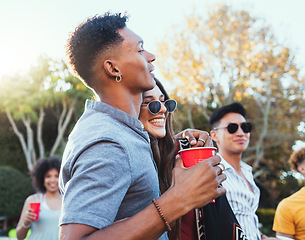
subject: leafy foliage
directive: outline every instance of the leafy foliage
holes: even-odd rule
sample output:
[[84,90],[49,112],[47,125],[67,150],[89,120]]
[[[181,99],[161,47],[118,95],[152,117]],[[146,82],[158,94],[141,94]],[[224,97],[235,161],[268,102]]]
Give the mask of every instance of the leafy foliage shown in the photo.
[[1,148],[0,155],[0,166],[3,165],[10,166],[15,168],[25,174],[29,171],[27,169],[26,162],[22,159],[24,159],[24,156],[16,135],[15,135],[5,114],[4,113],[0,113],[0,150]]
[[275,209],[271,208],[261,208],[257,210],[257,214],[259,219],[259,221],[262,225],[261,229],[260,230],[262,233],[268,236],[273,236],[275,235],[274,232],[271,231],[273,225],[273,221],[275,213]]
[[93,94],[80,80],[70,74],[66,65],[63,61],[55,61],[45,56],[41,56],[38,60],[37,64],[32,66],[26,74],[22,75],[18,74],[11,76],[6,76],[1,79],[2,94],[0,96],[0,103],[1,111],[6,114],[12,129],[18,138],[22,148],[28,169],[31,170],[37,158],[51,155],[60,154],[64,143],[65,134],[72,119],[74,114],[79,114],[78,108],[83,108],[85,99],[90,98]]
[[[296,191],[299,186],[291,183],[295,180],[292,175],[282,179],[290,171],[287,161],[291,153],[296,140],[304,140],[304,131],[299,131],[299,127],[305,120],[304,102],[305,98],[305,80],[295,62],[294,52],[276,39],[270,26],[266,24],[264,20],[252,17],[247,11],[234,9],[226,5],[218,5],[209,8],[207,14],[194,12],[186,17],[184,21],[166,34],[158,44],[158,59],[156,63],[160,69],[162,74],[172,87],[172,97],[179,102],[178,110],[175,114],[175,121],[174,126],[176,131],[190,127],[210,131],[208,121],[211,113],[217,108],[235,101],[240,101],[248,111],[247,118],[254,125],[254,129],[251,133],[250,145],[243,155],[243,160],[253,166],[255,180],[261,190],[261,207],[274,209],[280,200],[290,192]],[[286,191],[282,191],[285,187]]]
[[291,50],[278,42],[271,29],[263,20],[254,18],[246,11],[232,9],[226,5],[218,5],[210,8],[207,16],[196,13],[185,17],[185,21],[172,32],[168,33],[158,45],[159,66],[164,77],[174,86],[172,95],[180,104],[179,110],[176,114],[175,127],[180,130],[187,127],[209,130],[208,120],[210,115],[216,108],[234,101],[241,101],[248,110],[247,119],[253,123],[255,129],[251,135],[250,146],[244,156],[244,160],[253,166],[257,180],[272,193],[282,171],[289,171],[289,167],[286,162],[292,152],[292,147],[297,139],[303,140],[305,135],[298,131],[299,123],[304,121],[305,115],[303,107],[305,83],[294,61],[294,56]]
[[0,166],[0,196],[1,194],[0,203],[0,216],[13,217],[19,215],[22,209],[25,200],[29,195],[33,193],[33,191],[30,179],[19,171],[10,167],[6,166]]

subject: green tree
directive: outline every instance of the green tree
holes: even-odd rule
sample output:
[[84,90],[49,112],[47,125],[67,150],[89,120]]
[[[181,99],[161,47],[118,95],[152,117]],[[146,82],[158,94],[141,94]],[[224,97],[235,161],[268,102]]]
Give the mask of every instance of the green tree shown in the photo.
[[0,166],[7,165],[5,166],[10,166],[17,169],[23,173],[25,174],[29,171],[27,171],[27,166],[25,161],[20,161],[20,159],[24,159],[24,155],[21,148],[20,149],[20,144],[17,137],[14,133],[5,113],[0,113]]
[[281,174],[281,170],[289,171],[287,160],[292,151],[292,146],[297,139],[304,139],[304,134],[298,131],[298,127],[305,117],[303,106],[305,85],[304,78],[300,76],[299,70],[295,64],[293,52],[287,47],[279,42],[273,34],[270,27],[261,19],[254,18],[246,11],[233,9],[226,5],[219,5],[210,8],[207,17],[195,12],[185,17],[185,21],[172,31],[168,33],[158,45],[158,65],[165,79],[174,85],[173,95],[182,105],[179,109],[176,126],[191,127],[206,127],[208,119],[214,109],[234,101],[241,101],[248,110],[248,118],[254,125],[254,129],[249,146],[243,160],[253,165],[255,172],[254,176],[261,186],[272,192]]
[[[43,157],[47,155],[53,155],[57,153],[64,142],[64,135],[71,120],[79,105],[83,105],[85,99],[93,95],[91,91],[83,85],[81,81],[70,74],[66,65],[63,61],[55,61],[46,57],[40,57],[37,65],[31,67],[28,73],[23,75],[15,74],[17,75],[3,77],[1,83],[2,93],[0,97],[2,110],[5,112],[14,132],[18,138],[22,148],[27,164],[28,169],[31,170],[36,161],[37,157]],[[45,140],[50,142],[48,129],[43,129],[45,123],[46,113],[49,109],[53,109],[48,116],[54,118],[56,126],[56,133],[54,141],[51,147],[45,150]]]

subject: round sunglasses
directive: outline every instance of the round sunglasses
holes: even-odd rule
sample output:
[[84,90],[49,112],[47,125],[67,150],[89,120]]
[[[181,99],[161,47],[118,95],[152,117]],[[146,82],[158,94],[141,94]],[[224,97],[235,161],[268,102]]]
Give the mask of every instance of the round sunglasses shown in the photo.
[[240,126],[243,132],[246,133],[250,133],[252,129],[252,124],[249,122],[244,122],[240,124],[234,123],[227,124],[229,125],[225,127],[217,127],[212,130],[224,129],[227,128],[227,129],[230,134],[234,134],[238,130],[239,126]]
[[177,103],[176,101],[172,99],[169,99],[163,102],[162,102],[158,100],[151,101],[147,104],[142,104],[142,106],[146,106],[147,105],[149,111],[154,115],[159,113],[161,109],[161,104],[165,104],[164,105],[169,113],[173,112],[176,108],[177,107]]

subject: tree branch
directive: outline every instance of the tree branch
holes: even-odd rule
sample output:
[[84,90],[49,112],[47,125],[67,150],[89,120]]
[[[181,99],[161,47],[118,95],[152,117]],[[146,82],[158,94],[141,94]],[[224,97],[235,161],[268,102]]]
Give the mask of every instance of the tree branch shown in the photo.
[[10,112],[6,111],[6,114],[11,125],[15,134],[16,134],[19,140],[25,156],[27,164],[29,170],[31,170],[33,169],[33,165],[31,159],[31,157],[27,150],[28,149],[27,144],[22,133],[19,130]]
[[39,154],[40,158],[44,157],[45,155],[45,150],[43,141],[42,137],[42,133],[43,125],[45,114],[43,107],[40,107],[39,119],[37,125],[37,141],[39,150]]
[[62,123],[61,125],[58,125],[58,134],[51,150],[50,154],[51,156],[55,154],[59,146],[64,134],[69,122],[70,122],[72,115],[76,107],[76,104],[78,99],[76,97],[75,100],[74,98],[69,106],[69,110],[68,112],[69,113],[65,114],[67,111],[66,110],[67,108],[65,107],[67,102],[63,101],[63,110],[60,117],[61,121],[58,121]]

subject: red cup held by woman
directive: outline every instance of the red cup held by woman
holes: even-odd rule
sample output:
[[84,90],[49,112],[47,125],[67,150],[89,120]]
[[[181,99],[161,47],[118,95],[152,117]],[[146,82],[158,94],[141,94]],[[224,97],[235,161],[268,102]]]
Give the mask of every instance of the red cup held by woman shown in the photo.
[[30,203],[30,208],[33,209],[33,210],[36,215],[35,221],[39,220],[40,205],[40,202],[36,202],[34,203]]

